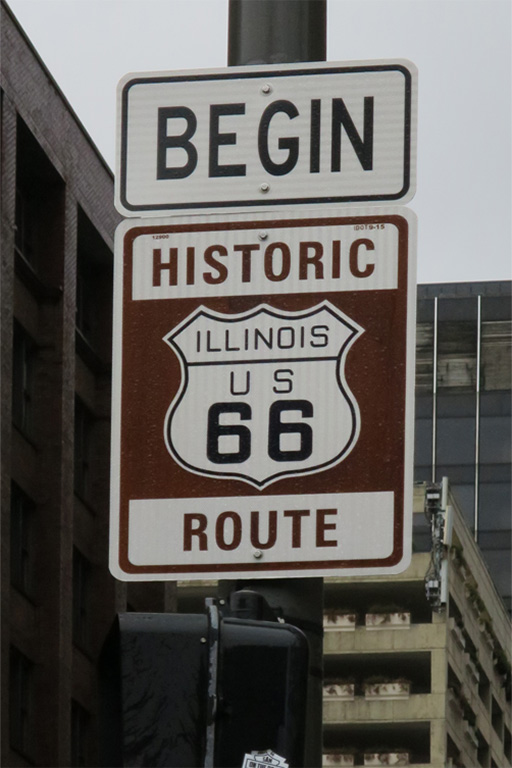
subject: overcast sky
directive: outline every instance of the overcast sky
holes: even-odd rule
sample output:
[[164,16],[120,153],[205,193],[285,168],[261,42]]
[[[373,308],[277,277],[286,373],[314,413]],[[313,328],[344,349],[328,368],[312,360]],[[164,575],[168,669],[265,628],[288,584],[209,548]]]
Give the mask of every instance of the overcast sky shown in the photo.
[[[408,206],[418,214],[418,282],[440,282],[511,279],[511,94],[511,41],[512,3],[508,0],[328,0],[328,61],[342,61],[407,58],[416,64],[419,72],[418,159],[417,194]],[[228,0],[8,0],[10,7],[109,165],[114,168],[116,84],[128,72],[214,68],[226,66]]]

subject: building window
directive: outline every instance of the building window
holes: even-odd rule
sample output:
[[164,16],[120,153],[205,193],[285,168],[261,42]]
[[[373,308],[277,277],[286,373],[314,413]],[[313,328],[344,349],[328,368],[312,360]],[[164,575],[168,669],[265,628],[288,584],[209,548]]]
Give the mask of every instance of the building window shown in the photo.
[[432,393],[433,389],[433,380],[434,362],[433,358],[434,342],[434,328],[433,323],[418,323],[416,329],[416,391],[423,393]]
[[430,482],[432,478],[433,452],[434,376],[434,299],[418,299],[417,306],[416,347],[416,388],[415,433],[414,480],[421,482]]
[[34,215],[33,209],[34,205],[24,190],[17,188],[16,193],[15,222],[15,246],[18,252],[34,267],[35,256]]
[[89,562],[78,549],[74,548],[73,555],[73,638],[76,643],[83,648],[87,648],[89,637],[89,624],[90,618],[89,614],[90,598],[90,576],[91,566]]
[[89,342],[94,341],[95,327],[95,284],[97,284],[97,277],[94,270],[88,267],[83,256],[79,252],[78,256],[76,314],[76,327]]
[[72,701],[71,710],[71,766],[84,766],[88,765],[88,746],[90,715],[77,701]]
[[10,549],[11,583],[26,595],[30,595],[32,584],[32,561],[31,532],[35,504],[13,483],[11,493]]
[[30,754],[31,699],[31,694],[33,670],[33,665],[31,661],[15,648],[11,646],[10,657],[10,673],[9,686],[10,708],[10,742],[13,749],[25,755]]
[[438,304],[438,331],[437,385],[440,389],[449,389],[456,388],[460,391],[475,391],[477,372],[476,366],[477,360],[477,300],[475,296],[470,298],[440,298]]
[[508,762],[512,764],[512,738],[510,730],[504,725],[504,753],[506,758]]
[[92,435],[94,419],[92,414],[80,399],[77,398],[75,402],[74,458],[74,489],[76,494],[84,501],[89,501],[91,480]]
[[[510,611],[511,599],[510,527],[510,512],[512,505],[512,491],[511,476],[512,450],[510,429],[511,395],[509,391],[498,390],[481,392],[479,462],[479,512],[477,540],[484,552],[484,556],[494,581],[505,603]],[[487,375],[487,384],[491,383],[491,378]]]
[[504,735],[503,730],[504,720],[502,711],[493,695],[492,700],[491,715],[493,728],[499,739],[503,740]]
[[[77,246],[77,285],[76,308],[77,349],[87,363],[91,349],[103,362],[111,357],[112,294],[112,284],[113,280],[112,267],[113,262],[112,253],[97,230],[80,207],[78,207]],[[84,343],[90,348],[84,349]]]
[[12,416],[14,424],[26,435],[30,435],[33,425],[33,404],[34,374],[36,347],[34,342],[19,324],[15,320],[13,331],[13,371],[12,394]]
[[505,390],[510,391],[512,374],[511,359],[511,346],[510,342],[512,333],[510,320],[501,322],[488,322],[482,324],[482,340],[481,383],[483,389],[487,391],[496,391]]
[[[63,180],[32,133],[19,115],[17,125],[15,228],[15,244],[16,258],[16,268],[31,288],[44,286],[58,289],[62,282],[64,235],[65,185]],[[32,283],[35,277],[41,282]]]

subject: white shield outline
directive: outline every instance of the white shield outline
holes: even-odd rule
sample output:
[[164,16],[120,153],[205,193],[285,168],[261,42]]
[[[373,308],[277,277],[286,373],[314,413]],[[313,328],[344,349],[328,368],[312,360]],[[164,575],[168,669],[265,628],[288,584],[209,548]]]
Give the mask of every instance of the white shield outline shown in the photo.
[[[282,310],[263,304],[242,313],[224,313],[215,311],[201,305],[162,338],[173,350],[179,359],[181,370],[181,380],[180,387],[169,407],[164,420],[163,436],[167,450],[176,462],[186,470],[198,475],[219,478],[241,480],[261,490],[278,479],[295,476],[313,474],[336,465],[347,457],[357,442],[360,431],[360,413],[358,404],[346,381],[345,374],[345,360],[351,346],[364,331],[362,327],[326,300],[314,307],[304,310]],[[342,343],[336,355],[336,382],[352,414],[352,426],[350,435],[343,448],[337,455],[322,463],[301,469],[285,470],[270,475],[261,480],[240,472],[221,470],[212,470],[194,465],[182,457],[170,437],[172,420],[186,393],[189,381],[189,362],[180,346],[176,343],[175,338],[201,317],[229,323],[250,319],[258,315],[265,314],[278,319],[296,321],[314,316],[325,310],[351,333]],[[217,364],[228,365],[229,361],[221,361]],[[258,363],[257,359],[248,364]]]

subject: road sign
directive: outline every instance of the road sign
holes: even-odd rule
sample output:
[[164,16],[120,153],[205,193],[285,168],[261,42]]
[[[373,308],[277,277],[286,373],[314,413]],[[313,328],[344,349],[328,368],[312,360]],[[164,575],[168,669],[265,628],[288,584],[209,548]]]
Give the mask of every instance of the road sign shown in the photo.
[[401,571],[407,566],[411,547],[415,300],[414,215],[406,209],[367,209],[330,213],[288,211],[188,217],[120,224],[116,234],[114,323],[112,492],[111,501],[111,570],[119,579],[136,580],[377,574]]
[[123,78],[118,87],[118,154],[116,180],[116,207],[125,216],[155,215],[163,211],[264,208],[290,204],[407,201],[415,194],[415,180],[417,76],[413,63],[401,61],[287,64],[181,72],[132,74]]

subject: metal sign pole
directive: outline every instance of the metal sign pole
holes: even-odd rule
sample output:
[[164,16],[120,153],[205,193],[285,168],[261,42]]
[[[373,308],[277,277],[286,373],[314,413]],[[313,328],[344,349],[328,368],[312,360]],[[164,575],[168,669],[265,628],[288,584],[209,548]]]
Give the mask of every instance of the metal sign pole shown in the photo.
[[246,0],[230,0],[229,7],[228,52],[228,65],[232,66],[265,63],[284,63],[326,61],[326,0]]
[[[326,60],[326,0],[229,0],[228,65],[232,66],[265,63],[271,64]],[[322,635],[323,609],[323,578],[312,578],[252,580],[240,582],[240,587],[253,589],[263,596],[272,607],[279,607],[286,621],[301,628],[308,638],[310,649],[307,728],[305,743],[305,767],[316,768],[321,765],[322,743]],[[219,595],[225,598],[233,586],[233,582],[220,582]]]

